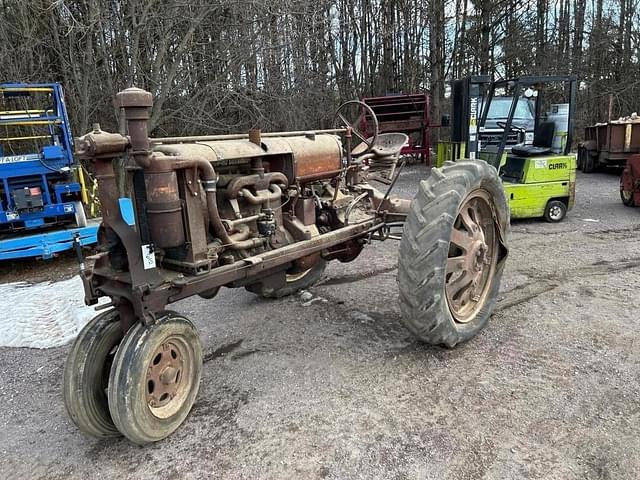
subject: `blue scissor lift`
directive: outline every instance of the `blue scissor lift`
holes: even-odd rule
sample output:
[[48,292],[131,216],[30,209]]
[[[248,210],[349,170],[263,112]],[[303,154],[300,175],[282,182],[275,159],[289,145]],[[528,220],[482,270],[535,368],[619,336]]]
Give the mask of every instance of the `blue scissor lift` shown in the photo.
[[98,224],[88,224],[82,202],[82,187],[74,175],[79,166],[73,158],[73,141],[65,105],[62,88],[58,83],[40,84],[0,83],[0,260],[34,257],[50,258],[59,252],[72,248],[76,237],[83,246],[96,243]]

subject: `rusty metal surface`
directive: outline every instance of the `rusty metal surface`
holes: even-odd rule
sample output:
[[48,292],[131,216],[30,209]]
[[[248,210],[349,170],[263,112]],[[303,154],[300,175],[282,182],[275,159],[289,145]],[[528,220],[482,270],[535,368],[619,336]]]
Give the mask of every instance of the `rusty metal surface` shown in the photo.
[[182,209],[182,203],[179,196],[177,174],[175,170],[166,172],[150,172],[145,175],[145,179],[147,194],[147,202],[146,207],[151,237],[154,245],[160,248],[176,247],[184,244],[185,239]]
[[334,176],[341,171],[342,165],[342,145],[337,137],[329,135],[318,135],[312,138],[306,137],[293,137],[284,139],[289,145],[294,156],[295,165],[294,168],[294,174],[297,180],[303,183],[307,181],[329,178]]
[[153,98],[151,93],[135,87],[131,87],[119,92],[116,96],[117,103],[124,111],[125,119],[130,139],[131,153],[136,163],[142,166],[148,166],[150,154],[150,146],[148,134],[148,121],[150,117],[149,109],[153,104]]
[[264,273],[292,262],[297,259],[323,250],[363,235],[376,225],[376,220],[371,220],[317,236],[309,240],[297,242],[287,246],[245,259],[241,262],[241,266],[235,264],[218,267],[209,274],[193,278],[181,277],[174,279],[172,283],[175,288],[168,298],[169,302],[174,302],[206,290],[227,284],[244,278],[257,277]]
[[452,230],[450,248],[446,268],[446,280],[445,289],[447,301],[454,319],[460,323],[470,323],[486,303],[486,298],[491,288],[497,263],[498,240],[495,221],[496,215],[492,208],[491,200],[488,193],[483,190],[478,190],[462,202]]
[[105,132],[100,129],[100,125],[96,124],[92,132],[86,134],[76,139],[75,144],[75,156],[81,159],[88,159],[103,156],[115,156],[124,153],[129,145],[129,138],[119,134]]
[[145,384],[147,405],[153,410],[165,407],[180,394],[185,367],[181,345],[168,340],[160,345],[152,355],[150,364],[147,371]]
[[[198,142],[204,142],[224,140],[230,140],[249,139],[249,133],[240,133],[238,134],[224,134],[216,135],[194,136],[170,137],[149,138],[152,144],[166,144],[164,145]],[[325,134],[332,134],[332,135],[345,133],[345,128],[335,128],[333,129],[307,130],[299,131],[273,132],[260,133],[262,138],[277,137],[275,138],[298,136],[309,136]]]
[[[364,212],[349,226],[337,224],[320,233],[316,224],[316,201],[302,185],[308,182],[341,178],[340,186],[346,193],[358,176],[343,176],[343,155],[350,158],[336,133],[344,131],[263,133],[256,129],[245,135],[190,137],[151,140],[148,136],[149,109],[152,104],[151,94],[138,89],[128,89],[118,94],[117,103],[123,110],[129,137],[102,132],[98,129],[84,137],[81,150],[95,162],[100,194],[105,210],[105,227],[101,242],[108,255],[100,260],[86,284],[92,299],[101,295],[110,296],[129,326],[136,317],[149,323],[169,303],[199,293],[208,295],[222,285],[245,285],[268,278],[277,283],[285,271],[304,272],[318,262],[322,255],[348,262],[359,254],[363,245],[361,239],[383,226],[377,211]],[[134,161],[126,172],[136,209],[136,227],[125,224],[120,214],[112,159],[127,151]],[[368,191],[374,207],[386,214],[403,216],[408,204],[387,199],[373,188]],[[141,250],[146,227],[149,241],[160,250],[156,266],[143,266]],[[335,202],[339,189],[335,185],[328,200],[338,210],[354,197],[340,193],[341,202]],[[161,374],[157,372],[153,382],[161,381]],[[347,129],[346,140],[349,147],[350,133]],[[120,261],[117,256],[119,251],[125,256]]]
[[304,198],[297,201],[295,205],[295,213],[296,217],[300,219],[303,224],[307,226],[316,224],[316,214],[315,203],[313,199],[308,198]]
[[279,137],[268,137],[264,133],[258,145],[247,139],[226,139],[203,141],[196,143],[168,144],[154,144],[154,151],[170,156],[198,157],[213,163],[228,160],[250,159],[260,157],[265,160],[284,155],[292,155],[294,163],[294,170],[292,174],[298,182],[306,182],[329,178],[341,172],[342,164],[342,144],[337,136],[324,134],[301,136]]

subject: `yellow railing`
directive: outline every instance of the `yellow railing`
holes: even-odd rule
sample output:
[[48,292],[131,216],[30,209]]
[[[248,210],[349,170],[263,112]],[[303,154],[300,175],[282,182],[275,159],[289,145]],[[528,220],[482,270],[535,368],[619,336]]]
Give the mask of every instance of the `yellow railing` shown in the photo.
[[37,115],[53,113],[53,110],[50,109],[46,110],[42,109],[38,110],[34,109],[29,109],[31,110],[22,110],[4,111],[0,111],[0,115]]
[[33,120],[27,119],[25,120],[16,120],[9,123],[0,123],[0,126],[30,126],[47,125],[54,124],[58,125],[63,123],[61,119],[41,120]]
[[89,216],[93,218],[99,215],[100,209],[100,205],[97,190],[97,180],[91,176],[91,174],[86,170],[84,166],[81,165],[77,168],[76,173],[77,179],[81,186],[81,199],[84,205],[87,207]]
[[46,93],[49,92],[53,92],[53,88],[49,87],[0,87],[0,92],[42,92]]
[[0,141],[8,141],[6,142],[15,141],[27,140],[44,139],[48,139],[52,137],[48,135],[40,135],[38,136],[34,136],[16,137],[12,137],[0,138]]

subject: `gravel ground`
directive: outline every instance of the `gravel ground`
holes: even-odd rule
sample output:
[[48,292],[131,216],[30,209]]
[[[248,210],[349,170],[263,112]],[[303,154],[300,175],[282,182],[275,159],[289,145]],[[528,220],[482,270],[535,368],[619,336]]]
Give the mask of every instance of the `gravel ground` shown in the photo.
[[[625,208],[618,198],[616,174],[578,175],[578,204],[563,223],[551,225],[534,219],[512,223],[511,250],[498,307],[488,327],[474,340],[450,350],[418,344],[401,325],[396,282],[397,243],[390,241],[372,246],[354,264],[330,264],[325,280],[311,291],[317,300],[305,303],[297,296],[268,302],[242,290],[223,290],[216,300],[188,299],[172,307],[193,319],[202,334],[206,357],[199,398],[187,422],[168,440],[142,448],[123,440],[99,441],[82,436],[66,417],[61,394],[62,367],[69,346],[48,350],[0,349],[0,398],[0,478],[280,478],[629,479],[640,479],[640,407],[640,351],[635,330],[640,319],[630,300],[637,299],[640,286],[640,209]],[[410,197],[427,170],[413,166],[404,171],[398,190]]]

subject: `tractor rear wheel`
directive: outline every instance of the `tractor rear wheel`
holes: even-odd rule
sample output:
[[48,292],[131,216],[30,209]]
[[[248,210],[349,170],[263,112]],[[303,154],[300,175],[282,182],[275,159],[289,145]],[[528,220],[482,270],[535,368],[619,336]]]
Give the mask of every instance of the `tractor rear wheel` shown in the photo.
[[123,336],[118,314],[116,310],[109,310],[94,317],[83,329],[74,342],[65,364],[63,379],[63,393],[65,406],[72,420],[83,433],[99,438],[120,436],[120,432],[114,425],[110,415],[107,398],[108,377],[116,350]]
[[193,406],[198,392],[203,362],[202,347],[196,328],[189,320],[173,312],[165,312],[153,325],[136,324],[128,331],[117,352],[110,372],[108,393],[111,416],[118,430],[133,442],[141,445],[161,440],[168,436],[182,424]]
[[486,324],[495,306],[507,253],[506,240],[509,228],[509,211],[503,188],[495,168],[482,161],[446,162],[442,169],[433,169],[430,177],[421,183],[418,193],[414,199],[404,227],[398,263],[398,280],[404,325],[421,340],[430,344],[441,344],[452,347],[475,336]]

